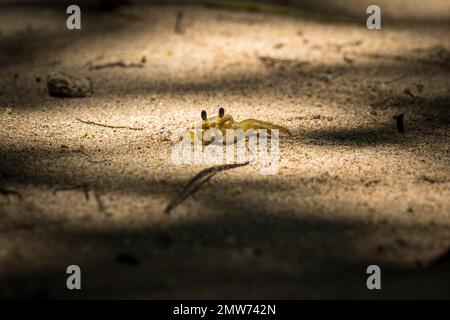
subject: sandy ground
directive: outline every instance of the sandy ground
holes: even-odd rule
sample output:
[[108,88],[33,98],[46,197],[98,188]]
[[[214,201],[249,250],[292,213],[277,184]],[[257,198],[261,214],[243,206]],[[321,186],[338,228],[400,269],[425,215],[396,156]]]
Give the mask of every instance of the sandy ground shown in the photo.
[[[363,24],[325,23],[321,21],[194,7],[153,7],[137,5],[111,13],[83,12],[82,31],[70,32],[65,27],[66,14],[59,8],[3,7],[0,12],[0,187],[18,194],[0,194],[0,297],[81,298],[119,297],[126,298],[450,298],[450,194],[449,23],[384,23],[382,31],[368,31]],[[171,160],[171,132],[198,120],[202,108],[214,115],[220,105],[238,119],[257,118],[287,126],[295,135],[281,138],[281,165],[277,176],[262,176],[256,168],[248,166],[219,173],[167,216],[162,210],[193,175],[208,166],[174,165]],[[66,99],[49,97],[46,87],[46,74],[55,69],[86,75],[95,83],[93,97]],[[382,291],[367,291],[365,268],[372,263],[382,267]],[[66,290],[66,267],[72,263],[81,266],[83,291]],[[90,71],[89,66],[113,61],[138,62],[146,56],[144,68],[108,68]],[[76,118],[112,125],[140,127],[144,130],[114,129],[80,123]],[[405,113],[405,134],[397,133],[394,114]],[[173,31],[178,10],[183,10],[182,34]]]

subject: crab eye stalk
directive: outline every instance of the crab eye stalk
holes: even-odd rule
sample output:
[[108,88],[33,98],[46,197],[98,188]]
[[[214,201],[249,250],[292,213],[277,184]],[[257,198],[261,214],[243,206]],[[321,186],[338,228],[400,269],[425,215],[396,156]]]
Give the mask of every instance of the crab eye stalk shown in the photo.
[[220,107],[219,110],[219,117],[222,118],[224,116],[225,112],[223,107]]
[[207,120],[207,112],[204,110],[201,111],[201,116],[202,120],[205,120],[203,121]]

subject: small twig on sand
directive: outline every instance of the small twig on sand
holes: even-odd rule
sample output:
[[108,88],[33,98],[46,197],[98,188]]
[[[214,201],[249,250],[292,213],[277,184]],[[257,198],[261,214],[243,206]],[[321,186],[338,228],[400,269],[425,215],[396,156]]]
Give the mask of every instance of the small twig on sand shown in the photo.
[[190,180],[189,181],[180,193],[175,196],[169,203],[163,213],[169,214],[174,208],[180,204],[191,195],[198,191],[201,186],[211,179],[214,175],[223,171],[247,165],[250,163],[245,161],[245,163],[235,164],[228,164],[216,166],[205,169],[201,171]]
[[102,163],[110,161],[106,159],[100,160],[96,160],[92,158],[90,154],[89,154],[83,150],[79,149],[81,150],[76,150],[75,152],[79,153],[85,156],[87,161],[91,163]]
[[396,115],[392,118],[396,120],[397,129],[399,133],[404,133],[404,123],[403,118],[404,120],[404,113]]
[[182,23],[184,15],[184,13],[181,9],[180,11],[178,11],[175,24],[175,32],[179,34],[184,34],[184,31],[182,27]]
[[358,52],[353,52],[353,55],[367,58],[376,59],[384,59],[388,60],[388,59],[396,61],[411,61],[406,57],[398,55],[393,55],[376,53]]
[[77,121],[87,124],[99,126],[107,128],[118,129],[126,129],[133,130],[137,131],[142,130],[144,129],[139,127],[121,126],[117,126],[109,125],[98,123],[91,121],[83,120],[79,118],[76,118]]
[[86,201],[87,200],[89,200],[89,188],[88,184],[84,183],[84,184],[77,185],[65,187],[55,188],[53,191],[54,196],[57,192],[62,191],[69,191],[82,189],[84,193]]
[[125,63],[124,61],[120,60],[118,61],[95,65],[89,67],[89,70],[97,70],[107,68],[117,67],[126,68],[143,68],[145,64],[141,63]]

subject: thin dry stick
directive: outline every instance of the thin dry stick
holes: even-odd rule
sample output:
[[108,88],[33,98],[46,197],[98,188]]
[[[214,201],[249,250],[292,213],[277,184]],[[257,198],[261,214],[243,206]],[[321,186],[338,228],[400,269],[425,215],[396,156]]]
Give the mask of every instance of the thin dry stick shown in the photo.
[[192,178],[186,185],[181,192],[174,197],[169,203],[163,213],[169,214],[174,208],[180,204],[185,200],[191,195],[198,191],[200,187],[208,181],[216,174],[223,171],[247,165],[251,162],[244,162],[246,163],[234,164],[228,164],[216,166],[205,169],[201,171]]
[[89,67],[89,70],[97,70],[107,68],[117,67],[126,68],[143,68],[144,66],[144,64],[140,63],[125,63],[124,61],[120,60],[121,61],[117,61],[108,63],[100,64]]
[[79,118],[76,118],[77,121],[81,122],[86,124],[99,126],[107,128],[118,129],[126,129],[139,131],[144,129],[139,127],[121,126],[117,126],[109,125],[98,123],[91,121],[87,120],[83,120]]
[[55,188],[53,191],[54,196],[57,192],[64,191],[69,191],[82,189],[84,193],[86,201],[87,200],[89,200],[89,188],[88,184],[84,183],[84,184],[77,185],[65,187]]
[[404,114],[402,113],[394,116],[393,115],[393,119],[397,120],[396,121],[397,129],[399,133],[403,133],[405,132],[404,125]]
[[85,156],[87,161],[91,163],[102,163],[110,161],[108,159],[98,160],[92,159],[91,155],[90,155],[86,152],[83,150],[76,150],[75,152],[79,153]]
[[406,57],[398,55],[393,55],[376,53],[358,52],[355,52],[351,53],[355,56],[366,57],[366,58],[377,59],[389,59],[397,61],[408,61],[410,60]]
[[179,34],[183,34],[184,32],[183,28],[182,27],[182,22],[184,15],[184,13],[181,9],[177,14],[175,26],[175,32]]

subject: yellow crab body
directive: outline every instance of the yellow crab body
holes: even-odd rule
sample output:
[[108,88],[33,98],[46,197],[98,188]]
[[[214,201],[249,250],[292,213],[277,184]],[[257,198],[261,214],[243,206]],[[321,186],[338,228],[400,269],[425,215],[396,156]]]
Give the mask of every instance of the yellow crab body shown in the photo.
[[223,108],[220,108],[218,116],[207,118],[207,114],[204,109],[201,113],[202,121],[195,124],[188,130],[189,135],[193,143],[200,142],[204,145],[208,145],[212,143],[226,144],[235,143],[245,135],[248,135],[251,130],[256,131],[260,129],[266,129],[269,135],[272,129],[278,129],[282,134],[292,135],[288,128],[269,122],[255,119],[247,119],[240,122],[235,121],[231,115],[225,113]]

